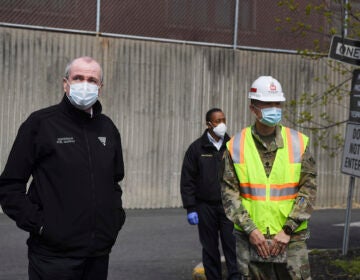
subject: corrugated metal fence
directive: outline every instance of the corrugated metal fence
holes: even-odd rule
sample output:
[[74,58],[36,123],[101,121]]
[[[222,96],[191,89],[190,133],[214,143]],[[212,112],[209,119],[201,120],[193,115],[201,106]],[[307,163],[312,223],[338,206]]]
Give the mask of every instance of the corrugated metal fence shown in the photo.
[[[252,81],[260,75],[271,74],[281,82],[289,100],[306,91],[322,92],[324,86],[314,83],[311,77],[329,74],[329,70],[324,63],[305,60],[294,54],[249,51],[187,45],[149,42],[123,39],[8,28],[0,28],[0,76],[2,88],[0,95],[0,170],[3,170],[9,152],[19,126],[33,110],[60,102],[62,95],[62,77],[65,66],[74,57],[88,55],[98,60],[103,66],[105,78],[104,82],[105,86],[101,99],[105,113],[111,117],[118,127],[122,136],[125,157],[126,177],[122,184],[124,192],[124,204],[126,208],[148,208],[177,207],[181,206],[179,187],[181,165],[184,153],[190,143],[198,137],[205,128],[204,116],[207,110],[213,107],[221,107],[227,116],[230,135],[253,122],[248,109],[247,91]],[[319,207],[345,206],[348,186],[348,177],[340,173],[341,154],[332,160],[322,151],[315,147],[313,151],[318,162],[319,180],[319,189],[317,203]],[[323,108],[338,116],[342,116],[346,119],[348,112],[344,109]],[[359,202],[359,189],[355,186],[355,202]],[[333,82],[339,81],[339,77],[334,74],[331,78]],[[342,134],[346,130],[344,125],[338,129]]]

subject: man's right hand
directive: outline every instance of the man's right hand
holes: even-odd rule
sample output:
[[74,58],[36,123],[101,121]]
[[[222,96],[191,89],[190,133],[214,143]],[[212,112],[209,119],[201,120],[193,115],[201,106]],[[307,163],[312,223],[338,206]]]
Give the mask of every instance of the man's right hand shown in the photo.
[[199,221],[197,212],[192,212],[188,213],[187,217],[189,224],[193,225],[197,225]]
[[258,255],[265,259],[269,257],[270,255],[270,249],[268,244],[263,234],[257,229],[255,229],[250,233],[249,238],[250,243],[256,248]]

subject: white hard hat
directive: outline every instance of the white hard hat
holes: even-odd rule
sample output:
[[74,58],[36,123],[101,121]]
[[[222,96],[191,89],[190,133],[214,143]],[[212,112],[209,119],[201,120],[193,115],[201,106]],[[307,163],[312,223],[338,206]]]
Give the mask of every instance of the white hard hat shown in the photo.
[[282,88],[280,83],[274,78],[270,76],[260,76],[260,77],[256,79],[253,83],[249,92],[248,96],[250,99],[254,99],[266,102],[281,102],[285,101],[284,93],[282,92]]

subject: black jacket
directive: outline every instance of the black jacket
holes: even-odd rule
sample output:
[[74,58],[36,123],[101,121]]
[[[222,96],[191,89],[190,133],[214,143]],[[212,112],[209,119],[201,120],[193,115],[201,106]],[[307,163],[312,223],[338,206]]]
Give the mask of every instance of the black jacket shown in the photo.
[[221,190],[218,173],[221,166],[222,158],[224,152],[226,148],[226,142],[231,138],[226,134],[220,151],[218,151],[214,145],[209,141],[206,129],[202,136],[193,142],[186,151],[182,167],[180,187],[181,187],[181,194],[184,208],[186,208],[189,212],[194,211],[198,200],[214,203],[221,203]]
[[[5,213],[14,220],[19,227],[30,233],[28,244],[30,250],[40,254],[59,256],[95,256],[109,253],[120,229],[125,219],[125,214],[122,208],[121,197],[122,192],[118,182],[124,178],[124,169],[121,142],[119,132],[111,120],[101,113],[101,105],[97,101],[93,107],[93,117],[86,113],[73,107],[65,95],[61,103],[32,113],[26,121],[20,127],[4,170],[0,177],[0,203]],[[26,185],[31,175],[33,178],[26,194]],[[38,232],[43,227],[42,234]]]

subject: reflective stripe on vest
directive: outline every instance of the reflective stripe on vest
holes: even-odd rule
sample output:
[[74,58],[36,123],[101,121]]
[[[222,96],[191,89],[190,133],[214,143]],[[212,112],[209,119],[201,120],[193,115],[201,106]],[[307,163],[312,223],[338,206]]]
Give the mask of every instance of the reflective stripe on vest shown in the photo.
[[[301,166],[301,159],[308,141],[308,137],[290,128],[282,127],[281,132],[284,143],[284,147],[277,150],[276,156],[269,177],[267,177],[259,154],[256,147],[251,131],[251,127],[247,127],[237,134],[227,143],[227,147],[232,157],[236,173],[240,183],[240,194],[242,198],[242,203],[249,213],[252,219],[261,232],[266,233],[268,227],[271,234],[275,234],[280,231],[286,219],[292,208],[298,193],[298,183],[300,178]],[[306,228],[306,223],[302,223],[296,231]],[[236,229],[241,229],[236,224]]]

